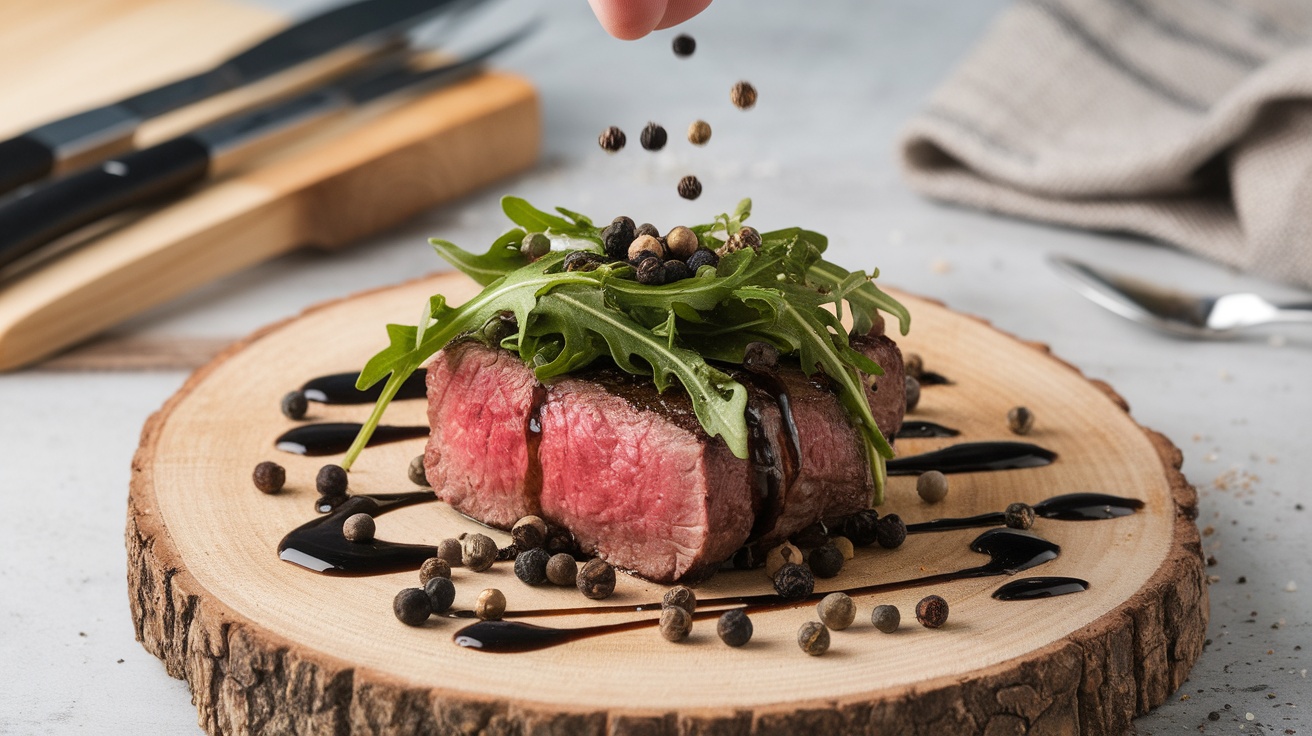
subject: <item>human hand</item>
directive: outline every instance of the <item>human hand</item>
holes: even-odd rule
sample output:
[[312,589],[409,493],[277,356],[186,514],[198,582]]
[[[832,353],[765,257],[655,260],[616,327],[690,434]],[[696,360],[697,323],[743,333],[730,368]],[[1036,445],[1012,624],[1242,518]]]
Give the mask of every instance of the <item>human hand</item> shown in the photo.
[[670,27],[681,23],[698,14],[710,4],[711,0],[588,0],[603,28],[611,35],[622,40],[633,40],[643,37],[653,31]]

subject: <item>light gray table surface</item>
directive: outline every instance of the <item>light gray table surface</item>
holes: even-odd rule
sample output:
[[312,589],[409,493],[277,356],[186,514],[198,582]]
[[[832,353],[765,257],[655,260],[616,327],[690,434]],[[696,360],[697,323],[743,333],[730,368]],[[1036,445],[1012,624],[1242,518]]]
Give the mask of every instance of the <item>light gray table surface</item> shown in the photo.
[[[894,146],[901,127],[1006,3],[1001,0],[887,0],[789,4],[723,0],[684,27],[700,42],[693,59],[679,61],[668,51],[672,31],[630,44],[605,37],[581,0],[516,4],[499,11],[506,21],[532,8],[547,15],[545,31],[500,62],[530,77],[541,90],[545,114],[544,155],[535,170],[439,208],[342,253],[296,253],[211,286],[117,329],[120,335],[235,338],[314,303],[442,268],[425,241],[432,234],[481,248],[505,227],[497,201],[506,192],[608,218],[623,212],[657,223],[700,221],[750,195],[761,226],[807,225],[831,236],[831,259],[855,267],[880,267],[885,283],[941,299],[954,309],[983,316],[1002,329],[1046,344],[1089,376],[1106,380],[1128,401],[1138,422],[1167,434],[1185,453],[1184,471],[1199,490],[1205,553],[1214,557],[1209,644],[1180,693],[1136,723],[1140,733],[1312,733],[1312,688],[1306,676],[1312,644],[1309,521],[1312,517],[1312,460],[1307,384],[1312,376],[1312,330],[1273,331],[1236,343],[1186,342],[1149,333],[1077,297],[1045,264],[1045,255],[1058,252],[1198,290],[1253,290],[1274,297],[1307,298],[1304,293],[1231,273],[1163,246],[1120,237],[1047,227],[934,204],[911,193],[900,180]],[[135,641],[127,605],[123,527],[129,465],[143,422],[187,377],[181,372],[82,374],[33,370],[0,376],[0,500],[6,512],[0,570],[0,733],[190,733],[197,727],[188,689]],[[636,133],[649,119],[667,122],[673,143],[659,155],[640,150]],[[727,88],[741,77],[760,89],[759,108],[744,114],[727,107]],[[612,123],[629,131],[630,145],[617,157],[601,154],[596,133]],[[682,141],[682,126],[699,116],[714,124],[713,144],[697,150]],[[706,192],[693,204],[674,196],[674,182],[686,171],[700,175]],[[267,5],[301,13],[317,3],[268,0]]]

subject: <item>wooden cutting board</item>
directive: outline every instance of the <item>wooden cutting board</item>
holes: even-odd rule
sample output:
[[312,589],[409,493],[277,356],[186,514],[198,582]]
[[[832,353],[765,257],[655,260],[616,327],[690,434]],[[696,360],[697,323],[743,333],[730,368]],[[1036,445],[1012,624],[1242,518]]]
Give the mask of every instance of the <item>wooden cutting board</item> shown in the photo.
[[[899,294],[915,316],[914,330],[901,343],[956,383],[925,388],[915,418],[962,429],[960,439],[898,440],[900,454],[915,454],[964,440],[1011,440],[1004,416],[1017,403],[1031,407],[1038,420],[1028,439],[1060,454],[1048,467],[953,476],[948,500],[931,507],[917,499],[913,477],[893,477],[886,507],[910,522],[980,513],[1081,490],[1137,497],[1147,504],[1137,515],[1101,522],[1038,521],[1034,531],[1062,546],[1060,558],[1026,574],[1077,576],[1092,583],[1087,593],[1027,602],[998,602],[989,596],[1005,579],[974,579],[859,599],[857,624],[833,635],[830,652],[808,658],[794,642],[799,625],[816,616],[812,607],[754,615],[755,636],[747,647],[732,650],[717,640],[713,623],[699,621],[688,641],[672,645],[648,628],[529,653],[490,654],[457,647],[451,636],[464,623],[437,617],[420,629],[400,625],[390,609],[396,591],[419,584],[414,572],[359,578],[325,577],[278,560],[276,548],[283,534],[313,517],[314,473],[327,459],[277,453],[272,440],[293,424],[278,412],[279,397],[313,376],[356,369],[385,342],[383,324],[410,321],[429,294],[441,292],[457,303],[477,291],[463,276],[446,274],[329,303],[253,335],[195,374],[147,425],[134,464],[127,528],[130,600],[139,640],[191,687],[202,727],[214,734],[274,732],[656,734],[835,733],[880,734],[1123,734],[1135,716],[1162,702],[1181,684],[1202,648],[1208,610],[1192,489],[1178,471],[1182,457],[1166,438],[1136,424],[1115,392],[1033,345],[930,301]],[[914,535],[898,550],[861,549],[828,589],[911,578],[982,563],[966,546],[979,530]],[[501,588],[514,610],[587,605],[575,590],[525,586],[501,563],[486,573],[456,568],[457,607],[470,608],[480,589]],[[379,517],[378,538],[432,544],[463,531],[486,531],[435,502]],[[350,475],[356,493],[411,491],[405,468],[424,444],[420,439],[366,449]],[[699,589],[699,597],[770,590],[758,571],[722,571]],[[252,488],[251,468],[267,458],[287,466],[288,488],[269,497]],[[915,624],[915,602],[932,591],[952,606],[948,626],[932,631]],[[611,603],[657,602],[665,589],[622,574]],[[885,636],[869,624],[870,609],[885,602],[900,607],[902,630]],[[314,407],[311,420],[361,420],[368,406]],[[388,423],[424,422],[423,401],[393,403]],[[600,615],[535,620],[560,627],[596,624]]]
[[[209,282],[302,246],[338,248],[391,226],[426,209],[533,165],[540,146],[540,117],[536,92],[526,81],[508,74],[488,73],[447,88],[359,110],[286,147],[276,150],[164,207],[141,212],[63,257],[0,281],[0,371],[24,366]],[[287,18],[232,0],[7,0],[0,25],[0,139],[36,125],[203,69],[286,25]],[[304,86],[361,57],[358,51],[345,50],[304,68],[148,122],[137,138],[140,145],[154,144],[286,89]]]

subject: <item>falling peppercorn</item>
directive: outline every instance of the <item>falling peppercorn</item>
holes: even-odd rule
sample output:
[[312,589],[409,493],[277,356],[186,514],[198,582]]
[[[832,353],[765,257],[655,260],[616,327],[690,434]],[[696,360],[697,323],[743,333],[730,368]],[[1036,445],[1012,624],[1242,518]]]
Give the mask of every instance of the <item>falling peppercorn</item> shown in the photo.
[[535,547],[519,553],[515,560],[514,569],[516,577],[526,584],[537,586],[547,581],[547,566],[551,556],[542,547]]
[[419,572],[419,576],[421,584],[426,584],[431,580],[438,577],[450,579],[451,573],[451,567],[449,563],[439,557],[432,557],[425,561],[421,566]]
[[695,51],[696,47],[696,43],[694,38],[686,34],[680,34],[673,39],[672,46],[673,52],[677,57],[684,58],[691,56]]
[[670,589],[663,597],[662,602],[662,607],[675,606],[684,609],[690,614],[695,612],[697,603],[695,591],[685,586],[680,585]]
[[919,496],[927,503],[934,504],[943,500],[947,495],[949,488],[949,483],[945,474],[935,469],[922,474],[917,478],[916,489]]
[[740,109],[745,110],[749,110],[756,104],[757,98],[757,92],[753,85],[746,81],[738,81],[731,89],[730,99],[733,104]]
[[343,527],[343,535],[349,541],[357,543],[367,543],[373,541],[376,530],[376,525],[373,517],[365,513],[358,513],[352,515],[345,520]]
[[878,630],[884,633],[893,633],[900,627],[900,611],[896,606],[890,605],[879,605],[873,609],[871,617],[872,625]]
[[854,622],[856,614],[856,605],[850,596],[841,592],[835,592],[824,597],[817,605],[817,614],[823,624],[831,630],[845,630]]
[[799,647],[810,656],[822,656],[830,646],[830,637],[829,630],[820,622],[811,621],[802,625],[799,629],[797,639]]
[[947,601],[938,595],[930,595],[919,601],[916,607],[916,618],[924,627],[936,629],[942,627],[948,619],[949,609]]
[[798,600],[811,594],[814,589],[814,577],[811,571],[803,565],[792,563],[785,563],[773,577],[774,587],[777,594],[788,600]]
[[694,175],[689,175],[683,177],[679,182],[677,188],[678,193],[683,199],[694,200],[698,198],[702,192],[702,186],[699,180]]
[[643,148],[649,151],[658,151],[664,148],[668,139],[668,135],[665,129],[654,122],[649,122],[643,129],[640,134],[640,142]]
[[424,590],[417,588],[407,588],[402,590],[394,597],[393,608],[396,618],[408,626],[420,626],[427,620],[432,613],[431,602]]
[[423,589],[430,601],[430,606],[433,613],[443,613],[450,609],[454,601],[455,595],[455,588],[453,582],[447,577],[434,577],[426,582]]
[[303,418],[306,414],[308,410],[308,402],[307,398],[303,392],[299,390],[294,390],[285,395],[281,401],[281,411],[288,419],[298,420]]
[[622,130],[615,126],[610,126],[603,131],[599,137],[599,144],[601,148],[609,153],[613,153],[622,149],[626,143],[626,137]]
[[256,465],[252,477],[253,483],[257,489],[266,494],[277,494],[283,489],[286,478],[285,469],[277,463],[270,461],[263,461]]
[[731,647],[741,647],[749,642],[753,633],[753,626],[751,620],[743,609],[737,608],[724,612],[717,621],[717,634],[724,643]]
[[1036,513],[1032,506],[1020,502],[1010,504],[1006,509],[1004,513],[1005,521],[1006,526],[1013,529],[1026,530],[1031,529],[1036,519]]
[[690,124],[687,133],[687,138],[690,143],[697,146],[703,146],[710,140],[712,133],[711,126],[703,120],[697,120]]
[[332,497],[346,495],[349,483],[346,471],[340,466],[332,464],[322,466],[316,477],[316,488],[321,496]]
[[662,637],[671,642],[677,642],[685,640],[691,632],[692,626],[692,618],[690,613],[683,608],[676,606],[666,606],[662,610],[659,622],[659,627]]
[[491,538],[479,533],[466,535],[462,541],[462,553],[461,558],[464,565],[475,572],[481,572],[491,567],[497,557],[497,547]]
[[808,563],[815,576],[821,578],[832,578],[838,575],[844,564],[843,554],[832,543],[827,543],[812,550],[808,559]]
[[613,593],[616,581],[614,568],[608,563],[598,558],[594,558],[585,563],[577,573],[576,586],[586,597],[596,600],[605,599]]
[[506,610],[507,603],[505,595],[499,590],[494,588],[490,588],[481,591],[476,601],[474,610],[475,614],[480,620],[489,621],[501,620]]
[[1008,425],[1011,431],[1018,435],[1027,435],[1031,430],[1034,423],[1034,415],[1029,409],[1023,406],[1019,406],[1010,410],[1007,415]]

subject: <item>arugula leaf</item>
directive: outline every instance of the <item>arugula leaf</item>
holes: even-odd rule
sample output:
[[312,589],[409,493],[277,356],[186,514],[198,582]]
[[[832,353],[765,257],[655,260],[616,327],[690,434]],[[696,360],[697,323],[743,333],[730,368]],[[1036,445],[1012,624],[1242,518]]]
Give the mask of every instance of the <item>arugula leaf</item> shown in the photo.
[[593,226],[590,219],[565,210],[566,215],[574,218],[574,222],[538,209],[521,198],[506,195],[502,200],[502,211],[514,222],[524,228],[528,232],[541,232],[589,240],[601,244],[600,230]]
[[481,285],[486,286],[509,272],[528,264],[528,259],[521,253],[520,246],[527,233],[521,228],[515,228],[500,236],[484,255],[477,255],[464,250],[449,241],[434,238],[429,241],[439,255],[450,264]]
[[[902,304],[878,288],[873,282],[868,281],[845,295],[845,300],[852,312],[854,321],[854,330],[859,334],[867,334],[873,327],[877,310],[881,310],[898,317],[901,334],[906,335],[910,328],[911,314]],[[832,291],[853,273],[837,265],[824,260],[819,260],[808,269],[808,276],[810,280],[823,288]],[[877,270],[871,278],[878,275]]]

